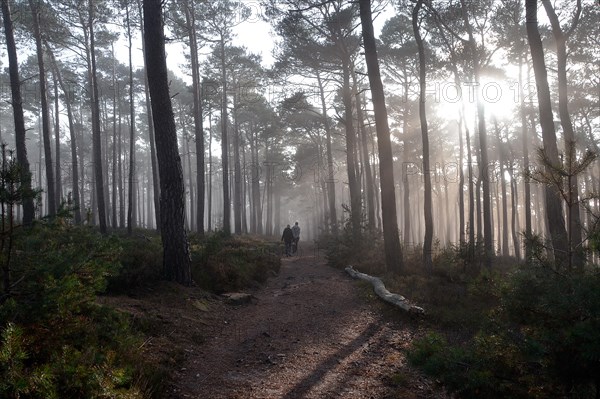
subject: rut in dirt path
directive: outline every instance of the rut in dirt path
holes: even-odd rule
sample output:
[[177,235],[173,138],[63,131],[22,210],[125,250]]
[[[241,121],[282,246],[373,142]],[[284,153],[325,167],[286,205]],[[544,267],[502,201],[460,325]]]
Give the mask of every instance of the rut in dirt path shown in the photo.
[[263,398],[267,399],[318,398],[421,398],[438,397],[428,382],[406,367],[402,349],[409,343],[413,333],[410,328],[400,328],[381,318],[378,311],[361,298],[355,283],[341,271],[326,266],[324,260],[314,256],[283,259],[280,274],[270,279],[261,289],[253,293],[256,299],[250,304],[238,307],[228,307],[223,314],[221,326],[214,326],[211,336],[188,355],[184,366],[170,392],[172,398]]

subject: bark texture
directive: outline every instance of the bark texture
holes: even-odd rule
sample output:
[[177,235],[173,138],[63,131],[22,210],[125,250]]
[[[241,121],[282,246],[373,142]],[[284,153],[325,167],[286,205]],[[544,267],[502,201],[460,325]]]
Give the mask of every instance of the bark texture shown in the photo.
[[161,0],[144,0],[143,6],[144,16],[144,38],[146,46],[146,64],[154,123],[161,191],[160,206],[160,224],[163,243],[163,268],[165,276],[168,280],[173,280],[185,285],[191,284],[191,271],[189,245],[184,227],[184,185],[181,160],[178,151],[176,129],[171,100],[169,93],[161,4]]
[[[543,149],[548,159],[555,165],[559,165],[559,160],[550,93],[542,43],[537,22],[537,0],[526,0],[526,28],[537,89],[539,112],[539,121],[542,129]],[[564,218],[563,218],[560,194],[555,186],[546,185],[545,190],[546,215],[554,252],[555,261],[558,267],[564,267],[567,259],[568,244]],[[546,166],[547,173],[552,173],[551,167]]]
[[402,251],[400,246],[396,210],[396,201],[391,144],[386,105],[380,72],[373,26],[370,0],[361,0],[359,3],[366,62],[374,109],[378,145],[381,192],[384,245],[386,264],[389,269],[398,272],[402,267]]

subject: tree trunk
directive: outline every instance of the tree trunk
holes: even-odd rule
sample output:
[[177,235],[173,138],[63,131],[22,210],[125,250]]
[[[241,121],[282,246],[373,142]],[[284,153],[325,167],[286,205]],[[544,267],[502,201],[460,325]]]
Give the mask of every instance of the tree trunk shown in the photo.
[[458,209],[459,213],[459,224],[458,228],[459,234],[459,242],[462,248],[465,242],[465,215],[464,192],[464,154],[463,131],[463,121],[461,116],[459,116],[458,121],[459,145],[459,161],[458,165],[459,179],[458,193],[459,199]]
[[118,180],[119,202],[119,226],[121,229],[125,228],[125,206],[124,191],[123,168],[123,143],[122,120],[121,107],[119,107],[118,116],[119,121],[118,132]]
[[[266,174],[265,190],[266,200],[266,214],[265,233],[268,237],[274,235],[273,228],[272,218],[273,214],[272,207],[272,193],[273,181],[274,177],[272,172],[273,163],[267,161],[264,163],[267,169]],[[265,145],[265,151],[268,158],[268,150],[266,142]]]
[[81,209],[83,205],[80,196],[80,191],[79,186],[80,182],[79,173],[77,151],[77,134],[75,128],[75,123],[73,113],[71,99],[72,101],[71,95],[64,83],[53,52],[46,42],[45,46],[49,55],[53,70],[59,85],[63,93],[65,106],[66,106],[70,137],[71,159],[72,179],[73,201],[75,224],[81,224],[82,220]]
[[[487,134],[485,118],[485,110],[484,105],[476,90],[476,97],[478,124],[478,130],[480,154],[480,177],[483,191],[482,195],[483,207],[483,215],[484,245],[485,251],[484,260],[486,267],[491,267],[493,254],[493,236],[491,222],[491,207],[488,169]],[[472,27],[469,21],[466,7],[465,0],[461,0],[461,5],[464,23],[469,37],[468,43],[470,51],[471,60],[473,63],[473,69],[476,88],[480,82],[480,70],[479,59],[477,58],[476,45],[473,35]]]
[[135,127],[135,116],[134,89],[132,55],[132,39],[129,12],[129,6],[126,2],[126,18],[128,42],[129,68],[129,93],[130,117],[130,142],[129,171],[128,194],[127,230],[128,234],[132,236],[132,231],[133,227],[136,223],[136,219],[137,215],[134,213],[136,197],[135,199],[134,181],[137,184],[136,167]]
[[[12,19],[9,0],[0,0],[4,25],[6,43],[9,62],[9,71],[11,90],[11,98],[13,113],[15,132],[15,141],[17,160],[20,168],[21,178],[21,186],[26,190],[31,189],[31,175],[26,146],[26,132],[24,119],[20,81],[18,67],[19,67]],[[35,215],[35,211],[33,199],[26,196],[23,201],[23,218],[22,223],[29,226],[33,221]]]
[[508,222],[507,195],[506,182],[504,173],[505,171],[504,166],[506,162],[504,143],[502,141],[500,132],[497,121],[494,117],[494,123],[498,149],[498,158],[500,169],[500,179],[502,199],[502,256],[509,257]]
[[[152,120],[152,116],[151,103],[149,94],[147,74],[144,65],[144,85],[146,108],[147,117],[150,148],[151,165],[152,171],[153,195],[153,202],[156,225],[156,229],[160,230],[160,206],[159,202],[160,194],[159,189],[160,185],[159,180],[159,176],[157,164],[154,132],[154,128]],[[145,60],[145,42],[142,37],[142,53]],[[141,2],[138,0],[139,15],[143,14]],[[142,35],[144,30],[144,22],[142,18],[140,23]]]
[[116,61],[114,49],[114,42],[112,45],[112,58],[113,56],[112,69],[113,103],[112,112],[113,113],[112,124],[113,135],[112,142],[112,172],[111,170],[112,178],[112,202],[111,206],[112,216],[112,222],[111,224],[114,229],[118,228],[117,207],[118,204],[117,199],[117,104],[121,105],[119,95],[120,91],[116,81]]
[[222,136],[221,140],[223,192],[223,230],[226,235],[231,234],[230,200],[229,181],[229,152],[227,127],[228,123],[227,96],[227,80],[225,54],[225,44],[224,39],[222,36],[220,41],[221,57],[222,100],[221,107],[221,130]]
[[233,118],[234,118],[233,133],[233,151],[234,173],[234,190],[233,188],[234,198],[233,204],[234,212],[234,231],[238,236],[242,231],[242,224],[241,220],[242,216],[242,179],[241,172],[240,149],[240,137],[238,116],[237,114],[239,103],[238,93],[236,87],[236,93],[234,93]]
[[[555,129],[554,126],[552,108],[543,48],[537,22],[537,0],[526,0],[526,26],[537,89],[540,125],[542,129],[543,149],[550,162],[554,165],[559,165],[559,161]],[[556,187],[547,185],[545,189],[547,220],[550,232],[556,264],[558,268],[564,267],[568,260],[566,256],[568,249],[568,244],[559,191]],[[546,172],[552,173],[551,165],[546,165]]]
[[40,16],[38,6],[35,2],[37,0],[29,0],[29,5],[31,10],[32,16],[37,58],[38,64],[41,108],[42,120],[42,130],[41,134],[43,138],[45,169],[47,188],[48,214],[53,217],[56,213],[56,197],[54,173],[54,166],[52,160],[52,155],[50,133],[50,128],[47,86],[42,43],[39,21]]
[[54,71],[53,75],[54,97],[55,121],[55,129],[54,127],[55,135],[55,168],[56,189],[55,191],[57,208],[61,205],[62,198],[62,188],[61,165],[60,137],[59,98],[58,84],[56,74]]
[[[252,180],[252,187],[253,203],[256,215],[255,217],[256,229],[257,234],[263,234],[262,209],[260,197],[260,173],[256,173]],[[252,132],[254,138],[253,143],[254,143],[253,150],[254,151],[253,158],[253,163],[258,171],[259,164],[258,145],[258,141],[257,132]]]
[[423,257],[424,267],[427,271],[432,269],[432,251],[433,229],[432,198],[432,193],[430,169],[428,128],[426,112],[426,105],[425,101],[426,93],[426,76],[425,51],[423,41],[421,37],[418,19],[419,19],[419,12],[423,4],[423,0],[418,0],[412,12],[412,25],[418,49],[419,63],[419,74],[420,92],[419,111],[423,151],[424,198],[425,233],[423,247]]
[[[529,177],[527,177],[530,169],[529,162],[529,143],[527,119],[523,87],[525,83],[523,79],[522,71],[523,67],[523,60],[521,56],[519,59],[519,82],[520,110],[523,156],[523,171],[525,175],[523,179],[524,185],[524,198],[525,220],[525,235],[527,238],[531,237],[532,232],[531,215],[531,189]],[[531,257],[531,246],[528,239],[525,242],[525,259],[528,261]]]
[[88,0],[89,14],[89,32],[90,54],[91,67],[90,76],[92,93],[91,97],[92,103],[92,124],[94,169],[96,196],[96,201],[99,220],[100,231],[103,235],[107,233],[105,198],[104,191],[104,183],[102,165],[102,156],[100,122],[99,91],[98,88],[95,49],[94,24],[94,14],[95,2],[92,0]]
[[323,122],[326,134],[326,150],[328,174],[327,180],[329,208],[329,218],[331,231],[335,236],[337,233],[337,220],[336,201],[335,184],[336,180],[335,177],[332,151],[331,132],[331,128],[326,111],[326,106],[323,83],[318,70],[316,72],[319,89],[322,111]]
[[146,45],[146,57],[145,61],[148,77],[155,132],[161,189],[161,234],[163,242],[163,268],[165,276],[168,280],[173,280],[185,285],[191,285],[191,262],[188,242],[184,226],[184,187],[181,161],[178,151],[176,128],[169,90],[161,5],[162,0],[144,0],[143,6],[144,16],[144,38]]
[[[572,22],[572,25],[569,32],[564,33],[561,27],[560,21],[550,1],[548,0],[541,0],[550,21],[557,48],[557,64],[559,107],[559,115],[564,135],[565,149],[567,153],[572,149],[569,147],[575,147],[576,139],[568,107],[567,60],[567,52],[566,43],[570,36],[570,34],[578,24],[581,13],[581,0],[577,0],[577,10]],[[570,183],[567,187],[569,202],[567,211],[568,215],[569,255],[569,265],[582,268],[585,261],[585,256],[580,245],[582,242],[582,228],[579,207],[578,175],[570,177]]]
[[[184,156],[182,161],[187,168],[187,176],[189,191],[189,196],[190,200],[189,205],[189,210],[190,216],[188,220],[188,230],[193,231],[196,226],[194,199],[195,199],[193,181],[192,162],[192,158],[189,140],[190,139],[187,133],[184,124],[182,137],[183,151],[188,156]],[[186,177],[184,174],[184,182]]]
[[369,157],[367,139],[367,133],[365,125],[365,119],[363,114],[361,94],[358,90],[356,75],[353,66],[352,71],[353,86],[356,92],[355,94],[356,102],[357,118],[359,126],[360,138],[360,148],[362,156],[362,165],[364,170],[367,213],[368,228],[372,231],[375,229],[375,213],[374,196],[373,179]]
[[374,109],[378,144],[380,177],[383,219],[384,245],[386,264],[389,270],[399,272],[402,267],[402,252],[399,239],[396,210],[395,186],[393,172],[393,159],[385,98],[380,73],[371,12],[371,0],[359,0],[360,13],[365,51],[365,56]]
[[475,239],[475,201],[473,177],[473,170],[472,149],[470,139],[470,132],[466,120],[464,110],[464,108],[461,113],[461,119],[463,120],[465,127],[465,133],[467,152],[468,175],[469,207],[469,257],[472,261],[474,257]]
[[186,22],[187,26],[191,60],[194,116],[194,134],[196,146],[196,184],[197,188],[196,203],[189,206],[196,208],[195,222],[196,226],[196,231],[202,236],[204,233],[204,204],[205,196],[204,141],[202,100],[203,96],[203,89],[199,71],[198,54],[198,47],[195,23],[195,14],[194,9],[190,10],[189,2],[185,1],[185,6]]
[[516,259],[519,263],[521,260],[520,245],[520,241],[517,232],[519,230],[518,225],[518,212],[517,214],[518,198],[517,183],[513,172],[513,168],[514,158],[511,162],[511,166],[509,170],[511,181],[511,231],[514,249]]
[[342,61],[343,77],[343,88],[344,120],[346,144],[346,157],[347,165],[348,183],[350,194],[350,218],[351,222],[353,238],[357,243],[361,235],[361,219],[362,211],[360,190],[360,186],[357,175],[356,144],[356,133],[354,128],[352,106],[352,97],[350,83],[350,68],[349,55],[345,55]]
[[242,163],[244,167],[242,175],[242,210],[241,208],[242,214],[242,231],[244,234],[248,234],[248,229],[246,199],[248,194],[248,203],[250,206],[249,189],[249,184],[247,171],[246,154],[246,149],[245,144],[246,143],[242,142]]

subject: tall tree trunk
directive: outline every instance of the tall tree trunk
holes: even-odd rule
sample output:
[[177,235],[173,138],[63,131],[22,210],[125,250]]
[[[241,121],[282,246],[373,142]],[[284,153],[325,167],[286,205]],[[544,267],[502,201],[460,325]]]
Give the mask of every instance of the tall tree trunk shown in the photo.
[[213,173],[212,146],[212,110],[209,108],[208,114],[209,128],[208,152],[209,164],[208,169],[208,173],[206,177],[208,185],[207,208],[207,229],[209,232],[212,231],[212,189],[213,181],[212,183]]
[[116,59],[114,49],[114,42],[112,45],[112,55],[113,59],[112,66],[112,75],[113,97],[113,104],[112,111],[113,115],[112,120],[113,135],[112,142],[112,172],[111,170],[112,178],[112,210],[112,228],[118,228],[117,209],[117,131],[117,104],[120,105],[119,100],[120,100],[119,95],[120,91],[116,81]]
[[[409,137],[409,107],[408,102],[405,102],[403,107],[402,126],[402,130],[404,138],[403,141],[403,157],[404,161],[401,173],[403,185],[403,217],[404,221],[403,240],[405,247],[409,246],[412,240],[411,235],[411,218],[412,216],[410,212],[411,207],[410,204],[410,186],[408,168],[411,164],[406,161],[409,159],[409,148],[410,144]],[[409,92],[409,84],[406,80],[403,85],[403,98],[407,99]]]
[[[481,187],[482,177],[478,176],[475,186],[476,201],[477,235],[477,242],[479,243],[483,238],[482,214],[481,199]],[[491,223],[490,225],[490,231],[491,229]],[[480,171],[481,174],[481,168]]]
[[[365,175],[365,184],[368,226],[369,230],[373,231],[376,225],[375,214],[373,178],[371,170],[368,148],[367,134],[362,106],[361,93],[357,91],[356,94],[356,101],[357,115],[359,126],[364,173]],[[353,80],[356,82],[356,75],[353,71]],[[357,87],[355,82],[354,86]]]
[[[103,171],[104,181],[103,183],[105,188],[104,192],[105,206],[106,211],[108,212],[110,208],[109,181],[109,150],[108,152],[109,135],[104,133],[108,131],[108,123],[107,100],[108,96],[104,96],[102,104],[103,105],[102,110],[102,125],[101,132],[103,132],[104,141],[103,148],[105,149],[103,159],[103,165],[102,163]],[[107,215],[106,218],[107,225],[110,225],[110,215]]]
[[458,121],[459,145],[459,164],[458,162],[459,182],[458,192],[459,200],[458,208],[459,216],[459,224],[458,228],[459,234],[459,241],[461,246],[463,246],[465,242],[465,215],[464,192],[464,169],[463,171],[464,163],[464,154],[463,131],[463,120],[461,116],[459,116]]
[[233,150],[234,172],[234,187],[233,191],[234,195],[233,207],[234,209],[234,228],[235,234],[241,234],[242,230],[242,224],[241,220],[242,216],[242,178],[241,173],[240,150],[240,137],[238,116],[237,113],[239,105],[238,93],[236,92],[234,96],[233,116],[234,120],[233,131]]
[[188,242],[184,226],[184,187],[181,161],[178,150],[176,128],[169,90],[161,5],[162,0],[144,0],[143,6],[144,16],[144,38],[146,45],[146,57],[145,62],[147,70],[153,115],[161,189],[161,233],[163,244],[163,268],[165,276],[168,280],[173,280],[185,285],[191,285],[191,262]]
[[359,0],[366,63],[374,108],[378,145],[381,186],[381,193],[383,218],[384,245],[386,264],[389,270],[399,272],[402,267],[402,252],[399,239],[396,210],[395,186],[393,172],[393,161],[390,136],[385,98],[381,79],[372,19],[370,0]]
[[[12,19],[9,0],[0,0],[2,12],[7,50],[9,62],[9,71],[11,90],[11,98],[13,113],[15,132],[15,139],[17,162],[19,164],[21,176],[21,186],[26,190],[31,189],[31,175],[26,146],[26,132],[24,119],[20,81],[18,67],[19,67]],[[23,201],[23,218],[22,223],[29,226],[33,221],[35,215],[35,211],[33,199],[26,196]]]
[[[526,24],[528,40],[530,49],[537,89],[540,125],[542,129],[543,149],[549,161],[554,165],[559,165],[559,160],[548,81],[543,47],[537,24],[537,0],[526,0]],[[547,185],[545,189],[547,221],[553,246],[554,256],[558,268],[564,267],[568,261],[565,255],[568,251],[568,244],[559,191],[556,187]],[[547,173],[553,173],[551,166],[546,164]]]
[[94,18],[95,1],[88,0],[89,18],[89,33],[90,55],[91,67],[90,76],[92,93],[91,97],[92,103],[92,125],[93,147],[94,173],[95,179],[96,199],[99,221],[100,230],[102,234],[107,234],[106,214],[103,173],[102,166],[102,152],[100,124],[100,117],[99,94],[97,78],[96,58],[95,51]]
[[[160,205],[159,201],[160,197],[160,191],[159,174],[157,164],[154,128],[152,120],[152,114],[151,103],[149,94],[147,73],[144,65],[144,80],[145,102],[147,117],[150,148],[151,165],[152,171],[153,195],[154,210],[156,225],[156,229],[160,231]],[[138,5],[139,15],[143,15],[141,0],[138,0]],[[145,60],[145,42],[142,36],[142,52]],[[140,23],[142,35],[144,30],[144,22],[142,18]]]
[[[256,217],[256,230],[257,234],[263,234],[263,224],[262,219],[263,219],[261,202],[260,195],[260,173],[256,173],[252,180],[253,204],[255,209]],[[252,140],[254,143],[253,152],[254,150],[253,161],[253,165],[259,170],[258,137],[257,132],[252,132],[254,138],[256,139]]]
[[[575,151],[576,141],[575,135],[568,107],[567,60],[567,52],[566,43],[572,33],[577,26],[579,21],[582,9],[581,0],[577,0],[576,12],[569,31],[563,32],[559,19],[553,7],[552,3],[548,0],[541,0],[550,21],[557,49],[557,72],[558,78],[559,112],[560,119],[565,141],[565,150],[567,154],[570,150]],[[569,264],[582,269],[585,261],[585,256],[581,248],[582,238],[582,227],[581,223],[579,202],[578,175],[570,177],[567,188],[569,201],[567,212],[568,212],[569,257],[570,255]]]
[[59,115],[60,111],[59,106],[59,97],[58,84],[56,74],[54,71],[53,75],[54,97],[55,121],[54,119],[55,125],[54,129],[55,133],[55,164],[56,194],[56,202],[57,206],[60,206],[62,199],[62,188],[61,165],[60,137],[60,119]]
[[423,259],[425,270],[431,270],[433,266],[432,261],[433,220],[432,207],[432,193],[430,169],[430,163],[428,129],[425,100],[426,92],[426,77],[425,50],[419,27],[419,12],[423,4],[423,0],[418,0],[412,12],[412,25],[418,49],[419,63],[419,74],[420,92],[419,111],[423,151],[424,196],[424,205],[425,233],[423,247]]
[[519,263],[521,260],[520,245],[520,241],[517,232],[519,231],[518,224],[518,214],[517,210],[518,204],[518,196],[517,183],[513,171],[514,157],[509,170],[511,182],[511,231],[515,255]]
[[[506,181],[504,173],[505,171],[504,166],[506,162],[504,143],[502,142],[501,135],[497,120],[498,119],[494,118],[494,124],[496,135],[498,150],[498,158],[500,169],[500,180],[502,200],[502,256],[509,257],[508,223],[507,194]],[[500,223],[499,219],[497,223]]]
[[189,139],[184,131],[183,138],[183,142],[187,156],[188,183],[189,187],[190,202],[189,213],[190,211],[189,226],[189,230],[194,230],[198,227],[195,225],[197,222],[196,213],[197,207],[194,206],[195,202],[195,196],[193,183],[192,161],[192,157],[190,148]]
[[[249,184],[247,172],[246,151],[244,143],[242,143],[242,162],[244,169],[242,175],[242,184],[243,188],[242,193],[242,231],[244,234],[248,234],[247,211],[246,203],[246,199],[247,195],[249,196]],[[250,198],[247,199],[250,206]]]
[[119,202],[119,226],[121,229],[125,228],[125,206],[124,191],[123,168],[123,136],[121,107],[119,107],[118,114],[119,123],[118,130],[118,180]]
[[[410,210],[410,186],[408,170],[407,170],[409,163],[405,161],[402,168],[403,196],[403,220],[404,218],[403,241],[406,248],[411,244],[411,218],[412,216]],[[403,124],[404,127],[403,132],[404,138],[403,159],[405,160],[409,159],[408,154],[408,149],[409,143],[407,139],[408,134],[407,125],[407,119],[405,116]]]
[[257,233],[257,208],[255,192],[254,187],[255,182],[258,178],[258,163],[255,161],[254,152],[255,143],[254,138],[253,125],[250,121],[247,136],[250,148],[250,170],[246,172],[248,180],[248,192],[250,207],[250,231],[253,235]]
[[[81,178],[79,179],[80,189],[80,201],[82,212],[86,212],[82,216],[84,216],[87,223],[89,223],[88,213],[90,212],[90,209],[86,207],[85,195],[86,179],[85,160],[85,156],[83,148],[84,137],[83,136],[83,129],[80,127],[78,129],[74,129],[74,133],[76,138],[76,143],[78,147],[76,157],[79,163],[78,169],[81,174]],[[78,110],[78,120],[75,115],[73,113],[75,124],[72,126],[83,126],[82,106],[80,106]]]
[[278,232],[282,231],[281,224],[281,192],[280,187],[273,187],[274,217],[274,231]]
[[463,120],[465,127],[465,133],[467,152],[468,175],[469,209],[469,256],[470,260],[473,260],[476,241],[475,240],[475,198],[473,178],[473,170],[472,149],[470,139],[470,133],[469,128],[466,122],[464,108],[461,113],[461,119]]
[[230,214],[231,208],[229,185],[229,154],[228,135],[227,128],[228,124],[227,95],[227,78],[225,54],[225,42],[222,36],[220,41],[221,59],[222,100],[221,105],[221,131],[222,135],[221,140],[223,193],[223,232],[228,235],[231,234],[231,228],[230,224],[231,220]]
[[321,103],[323,122],[326,134],[326,145],[327,167],[328,175],[327,180],[327,184],[329,207],[329,213],[328,211],[331,231],[335,236],[337,233],[337,214],[336,207],[335,178],[332,150],[331,128],[327,114],[326,104],[325,100],[324,87],[319,71],[317,69],[316,73]]
[[[272,207],[272,193],[273,181],[274,177],[272,171],[273,173],[273,163],[266,160],[265,165],[267,169],[266,174],[265,190],[266,200],[266,214],[265,233],[268,237],[274,235],[273,228],[272,218],[273,214]],[[268,158],[268,150],[267,143],[265,143],[265,151]]]
[[[487,135],[484,104],[476,90],[476,101],[477,107],[480,162],[481,171],[480,176],[483,191],[482,195],[483,207],[483,215],[484,245],[485,253],[484,260],[486,267],[491,267],[493,254],[493,236],[491,222],[491,206],[488,170]],[[471,59],[473,63],[473,70],[476,87],[480,82],[480,62],[477,56],[476,45],[471,24],[469,22],[465,0],[461,0],[461,5],[465,26],[469,37],[468,42]]]
[[[525,176],[523,180],[524,186],[524,198],[525,220],[525,235],[527,238],[531,237],[532,232],[531,215],[531,188],[529,178],[527,177],[530,169],[529,162],[529,143],[527,119],[527,113],[525,105],[525,97],[523,87],[525,83],[523,79],[522,68],[523,70],[523,58],[519,56],[519,80],[520,112],[522,139],[523,161],[523,169]],[[528,261],[531,257],[531,246],[528,239],[525,242],[525,259]]]
[[50,126],[46,75],[44,63],[44,59],[42,43],[42,37],[40,29],[40,18],[38,5],[35,0],[28,0],[32,15],[34,35],[36,46],[36,51],[38,64],[41,108],[42,120],[42,130],[41,134],[43,138],[45,169],[47,188],[48,214],[53,217],[56,213],[56,197],[54,173],[54,166],[52,160],[52,155],[50,133]]
[[70,138],[72,179],[73,201],[75,224],[81,224],[82,220],[81,207],[82,209],[83,203],[80,197],[80,183],[77,150],[77,134],[75,128],[75,124],[71,100],[72,102],[71,93],[64,83],[53,52],[47,42],[45,42],[45,46],[50,58],[51,64],[58,83],[64,96],[64,101],[66,108],[69,127]]
[[196,184],[197,188],[196,203],[190,205],[196,209],[195,221],[196,227],[196,231],[202,236],[204,233],[204,212],[205,190],[204,147],[203,114],[202,104],[203,94],[203,89],[199,71],[198,54],[198,46],[195,22],[195,12],[190,4],[186,0],[185,7],[186,21],[190,50],[192,73],[193,105],[194,109],[194,132],[196,147]]
[[132,59],[132,40],[129,11],[129,6],[126,2],[126,18],[128,42],[129,68],[129,107],[130,114],[129,116],[130,124],[129,169],[128,196],[127,227],[128,235],[132,235],[132,231],[133,227],[136,223],[135,204],[136,199],[135,194],[134,183],[137,183],[136,166],[135,128],[135,107],[133,91],[134,92],[133,70]]
[[360,186],[357,175],[356,144],[356,133],[354,128],[352,106],[352,97],[350,83],[350,67],[349,55],[345,55],[342,61],[343,77],[343,88],[344,120],[346,144],[346,158],[348,179],[348,183],[350,194],[350,218],[351,222],[353,238],[357,243],[361,235],[361,219],[362,211],[360,190]]

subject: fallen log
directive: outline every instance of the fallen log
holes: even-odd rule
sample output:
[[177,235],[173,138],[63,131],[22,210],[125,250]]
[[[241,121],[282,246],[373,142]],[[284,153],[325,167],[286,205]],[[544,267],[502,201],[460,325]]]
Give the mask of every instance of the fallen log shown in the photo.
[[388,290],[386,288],[383,282],[380,278],[371,276],[357,271],[351,266],[347,266],[345,270],[351,277],[369,282],[373,287],[376,294],[383,300],[410,313],[420,314],[424,314],[424,309],[418,306],[411,304],[406,298],[401,295],[392,293]]

